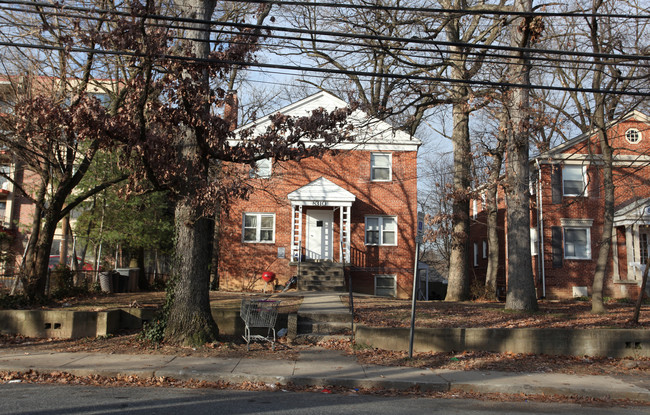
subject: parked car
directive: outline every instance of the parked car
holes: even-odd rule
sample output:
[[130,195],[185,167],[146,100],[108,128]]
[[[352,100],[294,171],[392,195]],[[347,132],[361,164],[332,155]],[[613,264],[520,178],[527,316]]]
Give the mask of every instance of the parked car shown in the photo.
[[[60,256],[58,255],[51,255],[49,258],[49,263],[48,268],[50,269],[54,269],[60,262]],[[81,263],[81,258],[77,257],[77,261],[79,262],[81,266],[81,270],[86,271],[92,271],[94,270],[94,266],[92,263],[86,262]],[[72,259],[73,258],[69,257],[69,262],[68,266],[72,266]]]

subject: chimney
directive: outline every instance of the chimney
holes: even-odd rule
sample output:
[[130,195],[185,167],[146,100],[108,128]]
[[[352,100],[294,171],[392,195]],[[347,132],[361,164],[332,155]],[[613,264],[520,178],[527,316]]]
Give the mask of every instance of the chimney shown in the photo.
[[227,92],[224,102],[224,113],[223,118],[229,125],[229,130],[232,131],[237,128],[238,114],[238,99],[236,90],[232,90]]

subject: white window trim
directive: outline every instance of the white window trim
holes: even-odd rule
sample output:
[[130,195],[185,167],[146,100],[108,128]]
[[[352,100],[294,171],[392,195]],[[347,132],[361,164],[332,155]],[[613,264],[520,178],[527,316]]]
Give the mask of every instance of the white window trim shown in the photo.
[[[275,243],[276,229],[276,219],[274,213],[268,213],[260,212],[262,213],[254,212],[245,212],[242,216],[242,243],[254,243],[271,244]],[[271,216],[273,219],[273,236],[271,241],[260,241],[261,227],[261,216]],[[256,235],[255,241],[250,240],[250,241],[245,240],[245,219],[247,215],[250,216],[254,215],[257,216]]]
[[[273,170],[273,166],[272,159],[270,158],[264,158],[266,159],[261,159],[256,161],[255,163],[255,167],[252,167],[249,174],[249,177],[254,178],[270,178],[272,175]],[[264,162],[268,162],[269,163],[268,170],[268,174],[260,174],[259,164]]]
[[482,258],[485,259],[487,258],[487,241],[483,240],[485,241],[482,241]]
[[[592,260],[591,240],[590,229],[592,228],[589,226],[563,226],[563,253],[565,259],[574,260]],[[566,241],[565,233],[567,229],[582,230],[586,230],[586,237],[587,241],[586,252],[586,257],[574,256],[567,256]]]
[[[370,180],[374,182],[388,182],[392,181],[392,153],[382,152],[372,152],[370,158]],[[388,165],[389,173],[389,178],[386,180],[373,178],[373,170],[374,168],[373,163],[373,159],[375,155],[388,155],[389,159],[389,167]]]
[[[398,225],[397,216],[385,215],[369,215],[365,217],[364,239],[365,245],[370,246],[397,246],[398,236]],[[395,244],[388,244],[384,243],[383,239],[384,239],[382,228],[384,218],[392,218],[395,223]],[[378,219],[379,239],[379,244],[374,244],[368,243],[368,227],[367,223],[369,218],[374,218]]]
[[374,277],[374,295],[377,295],[377,278],[392,278],[393,280],[393,293],[392,297],[395,298],[397,294],[397,286],[396,275],[394,274],[375,274]]
[[[627,129],[624,135],[627,142],[634,145],[638,144],[643,140],[643,136],[640,130],[636,128],[631,128]],[[638,136],[638,140],[634,142],[629,140],[628,133],[630,133],[631,132],[636,132],[637,136]]]
[[[562,192],[563,196],[572,197],[576,197],[583,196],[587,198],[588,194],[587,165],[571,164],[565,164],[562,168]],[[568,167],[581,167],[582,169],[583,192],[575,194],[573,193],[567,193],[565,190],[565,178],[564,169]]]

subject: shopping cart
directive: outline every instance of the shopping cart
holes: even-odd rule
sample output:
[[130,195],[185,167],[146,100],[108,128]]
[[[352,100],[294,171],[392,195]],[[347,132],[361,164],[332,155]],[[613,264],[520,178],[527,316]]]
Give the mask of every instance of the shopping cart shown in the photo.
[[[279,305],[280,301],[266,300],[242,299],[240,311],[240,315],[245,324],[245,332],[243,337],[247,344],[247,350],[249,350],[251,340],[258,340],[271,341],[273,351],[276,338],[275,325],[277,318]],[[266,336],[251,334],[251,328],[267,328],[267,332]],[[271,338],[271,331],[274,336]]]

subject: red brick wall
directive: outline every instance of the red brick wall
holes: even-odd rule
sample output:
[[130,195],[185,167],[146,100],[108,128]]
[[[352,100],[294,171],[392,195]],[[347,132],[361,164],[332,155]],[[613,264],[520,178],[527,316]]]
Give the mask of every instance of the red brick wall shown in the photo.
[[[222,225],[220,269],[220,286],[226,289],[259,289],[261,273],[268,270],[275,272],[280,283],[286,282],[297,271],[288,265],[291,252],[291,207],[287,194],[323,176],[354,194],[356,199],[351,208],[351,266],[354,291],[374,293],[374,274],[392,274],[397,276],[397,297],[409,297],[411,292],[415,249],[414,238],[417,219],[417,160],[415,151],[392,152],[392,182],[370,182],[370,151],[357,150],[326,154],[322,159],[309,158],[298,162],[274,163],[272,177],[267,179],[252,179],[255,189],[248,200],[235,202],[223,216]],[[244,212],[275,213],[275,243],[242,243],[242,222]],[[389,215],[397,217],[397,246],[365,246],[365,215]],[[339,261],[339,209],[333,213],[334,227],[333,259]],[[308,209],[319,209],[303,205],[303,242],[305,238],[306,223],[305,214]],[[285,259],[278,258],[279,247],[285,248]]]
[[[544,264],[547,298],[572,298],[574,286],[587,286],[590,293],[593,280],[600,239],[603,229],[604,194],[602,186],[603,182],[602,169],[595,163],[590,163],[587,169],[589,180],[587,197],[571,197],[563,196],[561,203],[552,203],[551,164],[542,164],[542,206],[544,225]],[[563,259],[562,267],[553,269],[551,239],[553,226],[561,226],[561,218],[584,219],[593,219],[591,230],[591,260]],[[629,119],[609,129],[609,138],[617,156],[637,158],[650,155],[650,131],[647,124]],[[615,210],[635,199],[650,197],[650,166],[646,163],[638,163],[632,167],[616,166],[614,171],[615,191]],[[623,297],[638,292],[638,287],[618,284],[613,280],[613,263],[611,258],[607,269],[604,290],[604,296]],[[594,137],[562,150],[563,154],[590,156],[600,154],[600,148]],[[473,242],[479,242],[485,238],[486,233],[484,216],[479,213],[477,220],[473,221],[470,236],[470,255],[473,254]],[[624,244],[625,234],[618,228],[618,244],[619,272],[623,279],[627,272],[627,258]],[[625,132],[632,127],[637,128],[643,134],[643,138],[638,144],[631,144],[625,140]],[[478,279],[484,281],[487,262],[483,262],[479,258],[479,267],[472,267]],[[538,295],[542,296],[541,285],[541,278],[537,264],[538,257],[533,257],[533,267],[538,288]],[[531,198],[531,227],[537,223],[537,213],[536,196]],[[505,228],[505,219],[502,214],[499,223]],[[501,250],[505,250],[505,239],[501,237]],[[501,271],[506,257],[500,259]],[[506,207],[501,203],[500,212]],[[557,160],[558,165],[562,167],[562,161]],[[473,255],[469,264],[473,266]]]

